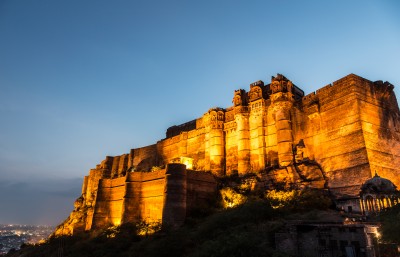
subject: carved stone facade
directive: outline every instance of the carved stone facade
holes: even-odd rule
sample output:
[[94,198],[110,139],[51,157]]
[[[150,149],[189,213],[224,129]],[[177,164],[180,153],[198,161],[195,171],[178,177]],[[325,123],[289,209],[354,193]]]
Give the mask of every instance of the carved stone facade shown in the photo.
[[376,173],[374,177],[368,180],[362,185],[360,195],[360,208],[361,212],[365,215],[375,214],[386,209],[398,204],[400,200],[400,196],[399,192],[394,184],[389,180],[381,177]]

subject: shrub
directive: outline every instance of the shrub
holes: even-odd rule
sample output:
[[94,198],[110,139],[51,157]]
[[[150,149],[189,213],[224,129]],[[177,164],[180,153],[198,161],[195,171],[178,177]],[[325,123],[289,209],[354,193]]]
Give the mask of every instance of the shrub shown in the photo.
[[382,224],[381,229],[382,239],[384,242],[400,244],[400,222],[399,224],[400,216],[400,205],[397,205],[383,212],[379,215],[379,218]]
[[228,187],[220,189],[220,192],[222,200],[223,207],[226,209],[227,208],[231,208],[236,206],[241,205],[247,200],[247,197],[244,195],[235,191],[235,190],[229,187]]
[[308,211],[313,209],[324,210],[328,209],[332,204],[331,199],[327,196],[325,192],[321,190],[311,189],[306,189],[302,190],[271,190],[266,192],[264,196],[270,203],[274,209],[279,209],[291,211]]

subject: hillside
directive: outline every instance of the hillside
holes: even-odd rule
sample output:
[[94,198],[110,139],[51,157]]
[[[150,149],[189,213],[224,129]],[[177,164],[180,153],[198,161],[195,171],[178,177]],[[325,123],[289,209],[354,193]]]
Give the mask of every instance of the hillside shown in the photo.
[[[159,228],[157,224],[133,223],[126,224],[116,227],[111,227],[105,230],[80,234],[75,236],[52,238],[42,245],[36,246],[25,246],[18,252],[9,253],[6,257],[34,257],[69,256],[74,257],[141,256],[287,256],[274,250],[274,233],[282,227],[286,220],[337,220],[341,218],[336,211],[329,210],[330,200],[318,192],[312,191],[296,192],[295,197],[273,197],[265,195],[247,195],[245,203],[232,208],[226,209],[221,206],[216,206],[212,208],[198,208],[191,212],[184,225],[176,230],[164,228],[152,234],[152,231]],[[276,191],[275,196],[281,192]]]

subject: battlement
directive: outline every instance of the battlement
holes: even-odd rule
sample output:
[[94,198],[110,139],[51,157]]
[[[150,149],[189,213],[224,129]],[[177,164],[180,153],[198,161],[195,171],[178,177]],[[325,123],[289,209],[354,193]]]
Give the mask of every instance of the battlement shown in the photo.
[[182,132],[185,132],[196,129],[196,120],[193,120],[179,125],[175,125],[168,128],[166,132],[166,138],[168,138],[173,137],[178,135]]
[[250,89],[254,87],[255,86],[265,87],[264,86],[264,82],[261,80],[259,80],[255,82],[250,84]]
[[392,93],[394,86],[388,82],[384,82],[380,81],[373,82],[354,74],[350,74],[321,88],[303,97],[302,98],[303,105],[307,105],[311,102],[316,102],[320,98],[328,98],[332,100],[333,95],[342,92],[346,92],[353,87],[357,87],[362,91],[371,91],[371,90],[383,92]]

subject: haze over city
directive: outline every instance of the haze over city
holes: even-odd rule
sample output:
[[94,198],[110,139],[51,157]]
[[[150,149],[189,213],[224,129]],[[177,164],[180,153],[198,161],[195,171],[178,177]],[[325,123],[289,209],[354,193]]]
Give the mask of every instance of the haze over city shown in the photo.
[[308,94],[352,72],[369,80],[387,80],[393,84],[398,98],[400,94],[400,16],[400,4],[396,1],[282,1],[190,1],[84,1],[55,2],[51,1],[6,1],[0,2],[0,111],[1,115],[0,140],[0,223],[46,224],[56,225],[66,218],[73,207],[73,200],[79,196],[83,176],[106,156],[127,153],[130,149],[151,144],[165,137],[165,131],[168,127],[199,117],[212,106],[230,107],[234,89],[247,88],[250,83],[259,80],[269,83],[271,75],[282,73]]

